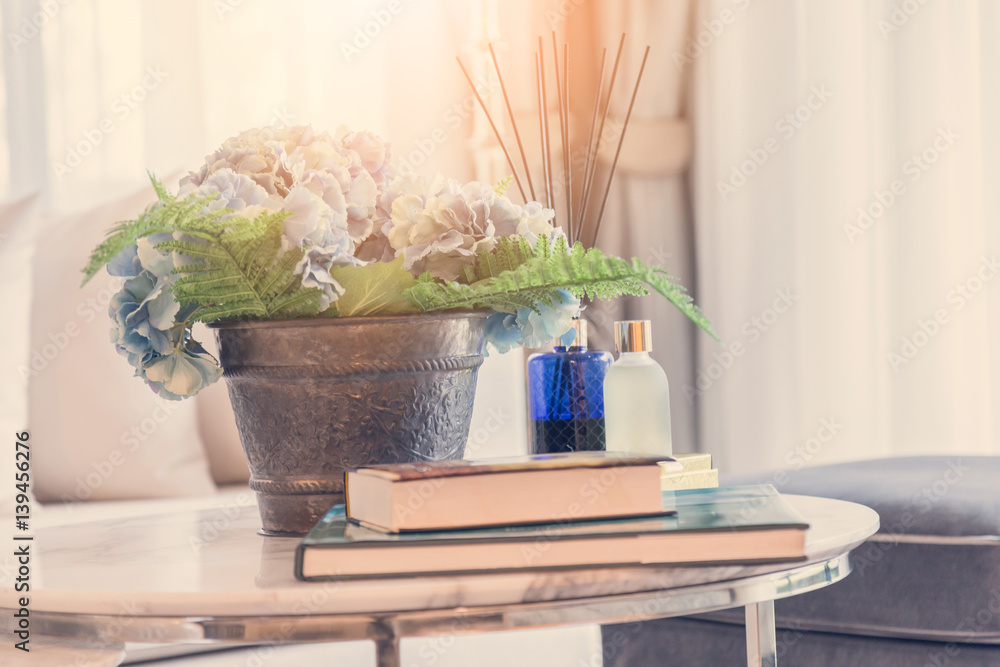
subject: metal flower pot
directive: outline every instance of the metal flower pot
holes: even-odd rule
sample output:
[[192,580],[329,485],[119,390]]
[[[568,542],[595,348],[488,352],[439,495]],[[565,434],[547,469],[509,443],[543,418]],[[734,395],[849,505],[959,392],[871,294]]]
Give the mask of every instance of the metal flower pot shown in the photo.
[[469,432],[478,371],[481,366],[486,312],[467,312],[429,315],[304,319],[277,321],[220,323],[214,325],[221,361],[242,442],[252,474],[250,484],[257,493],[264,535],[303,535],[335,504],[344,502],[344,470],[349,467],[377,463],[454,459],[462,456]]

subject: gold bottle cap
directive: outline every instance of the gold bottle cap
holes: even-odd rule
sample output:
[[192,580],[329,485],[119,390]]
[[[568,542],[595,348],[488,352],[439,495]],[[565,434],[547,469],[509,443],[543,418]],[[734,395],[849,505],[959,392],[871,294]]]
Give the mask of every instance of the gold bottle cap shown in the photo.
[[647,320],[615,321],[615,343],[616,349],[619,353],[630,352],[651,352],[651,322]]
[[588,341],[587,321],[579,318],[574,318],[572,321],[572,330],[575,331],[575,338],[565,347],[587,347]]

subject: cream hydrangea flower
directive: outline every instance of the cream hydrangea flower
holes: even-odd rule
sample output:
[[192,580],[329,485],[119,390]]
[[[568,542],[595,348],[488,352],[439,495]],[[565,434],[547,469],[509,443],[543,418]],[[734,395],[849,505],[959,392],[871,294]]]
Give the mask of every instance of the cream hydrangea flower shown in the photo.
[[360,168],[364,169],[372,178],[378,188],[384,188],[389,181],[389,166],[391,158],[391,149],[389,144],[373,133],[365,131],[349,132],[343,125],[338,131],[338,140],[341,146],[351,151],[358,156]]
[[[325,245],[327,241],[334,237],[339,237],[348,231],[347,212],[347,203],[339,183],[329,172],[310,171],[288,192],[281,209],[292,214],[285,220],[285,236],[292,245],[301,246],[307,242]],[[353,247],[348,246],[347,250],[353,254]]]
[[226,140],[216,152],[209,156],[200,170],[190,174],[182,181],[181,194],[216,192],[219,198],[209,208],[229,207],[249,216],[264,210],[281,210],[291,212],[285,226],[286,241],[290,246],[341,248],[339,240],[345,232],[350,240],[346,256],[353,256],[361,244],[374,230],[380,188],[387,182],[388,165],[391,153],[389,144],[372,133],[340,130],[335,137],[307,126],[283,128],[266,127],[248,130]]
[[380,229],[396,256],[403,255],[405,268],[415,275],[426,272],[440,279],[453,280],[459,276],[463,266],[472,264],[476,255],[494,249],[498,237],[508,237],[520,234],[532,242],[540,235],[550,235],[555,231],[551,223],[555,212],[533,201],[526,207],[519,206],[487,184],[475,181],[465,184],[450,180],[429,188],[430,194],[418,194],[419,188],[410,182],[402,190],[406,193],[394,194],[388,220]]
[[197,185],[191,180],[183,181],[178,194],[181,198],[192,194],[201,197],[212,196],[216,197],[205,208],[205,213],[228,207],[243,217],[252,218],[267,210],[275,211],[281,208],[281,202],[271,197],[266,190],[246,174],[240,173],[229,167],[223,167],[214,171]]

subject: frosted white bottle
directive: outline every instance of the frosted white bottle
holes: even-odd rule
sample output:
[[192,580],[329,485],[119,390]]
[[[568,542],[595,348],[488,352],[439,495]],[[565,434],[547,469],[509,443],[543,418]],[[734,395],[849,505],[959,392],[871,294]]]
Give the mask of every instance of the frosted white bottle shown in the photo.
[[652,455],[672,455],[672,447],[668,380],[662,367],[650,356],[651,344],[651,326],[648,320],[615,322],[615,342],[619,357],[609,369],[604,379],[604,395],[607,450]]

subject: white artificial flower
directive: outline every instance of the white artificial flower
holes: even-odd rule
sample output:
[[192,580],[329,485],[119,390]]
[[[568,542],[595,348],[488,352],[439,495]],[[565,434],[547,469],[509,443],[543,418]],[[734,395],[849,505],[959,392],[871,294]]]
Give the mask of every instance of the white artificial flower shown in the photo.
[[[316,245],[328,245],[350,232],[347,216],[347,202],[336,178],[328,172],[318,171],[309,171],[303,177],[290,191],[285,198],[282,210],[292,214],[284,223],[285,237],[291,245],[300,246],[307,242]],[[349,249],[352,254],[355,248],[352,244]],[[352,243],[356,239],[348,238]]]
[[272,196],[261,186],[246,174],[238,173],[227,166],[213,172],[197,185],[190,181],[184,183],[177,194],[181,197],[192,195],[200,197],[216,196],[205,208],[205,213],[224,208],[231,209],[242,217],[252,218],[267,210],[278,210],[281,206],[280,199]]
[[346,229],[353,253],[386,221],[379,214],[379,197],[388,180],[389,144],[372,133],[340,130],[337,137],[306,126],[276,128],[267,127],[248,130],[226,140],[199,171],[190,174],[182,181],[181,194],[217,194],[218,198],[209,205],[209,210],[227,206],[250,218],[264,210],[284,210],[292,214],[285,224],[285,246],[327,246]]
[[526,203],[523,209],[524,216],[518,222],[515,233],[526,238],[532,245],[541,236],[546,236],[552,239],[557,235],[552,223],[556,212],[552,209],[543,207],[541,203],[534,201]]
[[425,272],[446,280],[453,280],[458,277],[464,265],[470,265],[478,253],[491,250],[495,246],[494,229],[488,220],[477,219],[465,200],[459,195],[443,194],[424,201],[417,195],[406,195],[396,198],[392,206],[391,223],[386,233],[387,239],[398,255],[404,255],[404,268],[416,276]]
[[391,157],[390,145],[375,134],[365,131],[348,132],[343,127],[338,130],[338,141],[343,148],[356,154],[360,165],[372,178],[378,187],[384,187],[388,181],[389,164]]
[[358,244],[373,232],[378,194],[378,188],[371,175],[366,171],[362,171],[352,180],[350,190],[346,193],[347,213],[347,226],[352,239]]
[[344,288],[331,276],[330,271],[334,266],[343,265],[355,265],[359,262],[349,253],[350,241],[345,235],[340,242],[329,246],[313,246],[308,248],[302,258],[296,266],[294,273],[302,275],[302,286],[308,288],[318,288],[323,292],[320,301],[321,310],[325,310],[345,292]]
[[288,242],[295,246],[300,246],[308,239],[318,239],[331,224],[332,210],[323,200],[304,185],[295,185],[285,198],[282,210],[291,214],[284,222],[284,235]]
[[532,243],[541,235],[551,236],[554,231],[551,222],[554,212],[533,201],[526,207],[519,206],[487,184],[474,181],[463,185],[455,181],[437,182],[434,187],[421,186],[420,182],[408,177],[387,187],[379,203],[380,218],[391,200],[388,218],[379,231],[398,255],[404,255],[404,267],[416,276],[425,271],[441,279],[452,280],[459,276],[463,267],[472,264],[476,255],[492,250],[496,245],[497,238],[523,235]]

